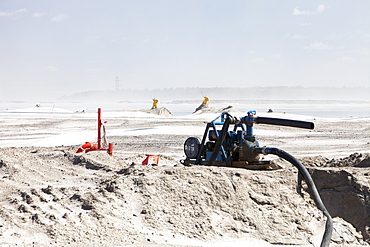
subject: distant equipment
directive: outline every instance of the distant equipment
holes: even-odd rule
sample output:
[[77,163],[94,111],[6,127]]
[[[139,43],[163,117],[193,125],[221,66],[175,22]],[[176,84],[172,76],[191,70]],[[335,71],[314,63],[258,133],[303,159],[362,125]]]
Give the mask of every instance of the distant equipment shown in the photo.
[[205,96],[204,95],[204,99],[201,104],[197,107],[193,113],[194,113],[205,108],[208,108],[208,104],[210,100],[209,97]]
[[153,98],[152,101],[153,101],[151,109],[157,109],[158,107],[159,100],[155,98]]

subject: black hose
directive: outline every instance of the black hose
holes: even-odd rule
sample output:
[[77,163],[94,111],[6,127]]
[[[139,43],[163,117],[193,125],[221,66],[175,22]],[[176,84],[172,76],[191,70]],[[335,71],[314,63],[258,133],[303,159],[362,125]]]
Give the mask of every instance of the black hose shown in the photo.
[[311,196],[315,202],[316,206],[322,211],[327,218],[325,230],[320,247],[328,247],[330,243],[333,227],[333,221],[331,216],[323,203],[319,194],[312,178],[307,169],[294,157],[288,153],[284,151],[277,148],[269,147],[265,147],[261,148],[256,148],[255,151],[256,154],[271,154],[276,155],[286,160],[298,168],[299,172],[303,177],[311,193]]
[[301,128],[310,129],[314,129],[314,123],[312,122],[302,121],[298,120],[282,119],[278,118],[262,117],[256,117],[255,116],[254,121],[256,124],[267,124],[274,125],[287,126]]

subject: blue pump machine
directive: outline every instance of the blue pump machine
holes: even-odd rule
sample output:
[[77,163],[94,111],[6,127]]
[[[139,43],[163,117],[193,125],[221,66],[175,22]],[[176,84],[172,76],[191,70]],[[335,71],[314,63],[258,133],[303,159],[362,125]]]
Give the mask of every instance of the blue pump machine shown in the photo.
[[[212,121],[207,124],[202,140],[197,137],[189,137],[184,144],[184,151],[187,158],[182,162],[186,165],[196,164],[203,165],[212,165],[234,167],[239,167],[251,169],[265,169],[270,165],[268,161],[260,159],[259,154],[261,154],[260,146],[253,133],[253,124],[256,123],[296,127],[310,129],[314,129],[314,123],[310,122],[294,120],[274,118],[264,117],[257,117],[255,111],[249,111],[247,116],[239,118],[231,116],[228,112],[224,112]],[[229,130],[230,125],[234,125],[233,130]],[[217,129],[217,126],[222,126],[222,129]]]

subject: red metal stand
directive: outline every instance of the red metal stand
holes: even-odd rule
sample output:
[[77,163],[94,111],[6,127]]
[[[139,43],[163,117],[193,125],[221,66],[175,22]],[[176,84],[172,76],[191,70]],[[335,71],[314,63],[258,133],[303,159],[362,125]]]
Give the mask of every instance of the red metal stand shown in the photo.
[[101,117],[101,108],[98,108],[98,140],[97,138],[98,147],[99,151],[101,148],[101,128],[102,124]]
[[108,148],[106,149],[102,149],[101,146],[101,128],[103,124],[101,118],[101,108],[98,108],[98,133],[97,146],[88,142],[87,142],[83,145],[77,150],[77,153],[81,152],[85,152],[86,153],[92,151],[107,151],[107,152],[111,157],[113,154],[113,143],[108,143]]

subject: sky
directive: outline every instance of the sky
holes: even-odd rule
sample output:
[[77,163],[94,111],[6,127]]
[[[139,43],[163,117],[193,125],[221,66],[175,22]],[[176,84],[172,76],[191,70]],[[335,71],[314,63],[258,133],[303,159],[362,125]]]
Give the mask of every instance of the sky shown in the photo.
[[370,87],[370,20],[369,16],[370,0],[344,0],[316,1],[290,0],[134,0],[0,0],[0,88],[3,99],[20,100],[27,96],[51,98],[83,91],[166,88],[173,87],[251,87],[287,86]]

